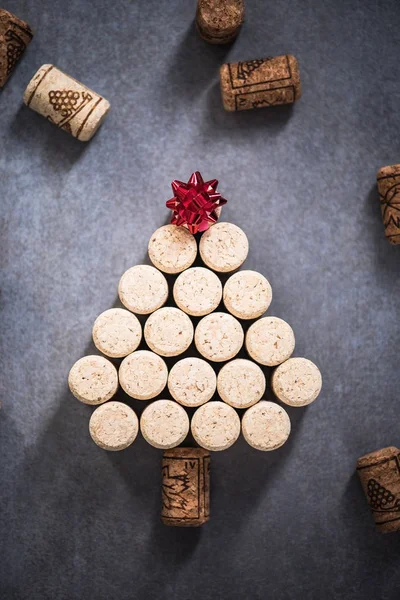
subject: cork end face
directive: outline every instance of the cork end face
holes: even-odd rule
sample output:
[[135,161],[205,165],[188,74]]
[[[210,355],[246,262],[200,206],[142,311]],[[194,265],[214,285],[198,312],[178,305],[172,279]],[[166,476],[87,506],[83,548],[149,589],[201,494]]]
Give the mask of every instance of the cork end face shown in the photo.
[[399,454],[400,452],[396,447],[392,446],[374,451],[366,454],[360,457],[357,462],[357,469],[364,468],[364,467],[377,464],[384,460],[386,460],[391,457]]
[[244,19],[244,4],[243,0],[199,0],[198,5],[196,18],[198,23],[205,32],[211,36],[220,37],[231,33],[240,27]]

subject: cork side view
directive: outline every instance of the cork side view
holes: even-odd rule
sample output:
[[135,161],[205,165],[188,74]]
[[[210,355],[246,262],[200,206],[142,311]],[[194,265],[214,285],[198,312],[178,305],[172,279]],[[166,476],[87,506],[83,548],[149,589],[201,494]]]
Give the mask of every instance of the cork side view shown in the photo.
[[177,448],[163,451],[162,468],[162,506],[161,517],[164,524],[169,526],[190,527],[201,526],[209,520],[210,510],[210,452],[200,448]]
[[322,379],[321,374],[317,366],[310,360],[303,358],[289,358],[274,370],[271,380],[271,386],[274,393],[281,401],[288,405],[296,407],[306,406],[314,401],[318,396],[321,390],[322,384]]
[[140,423],[140,428],[143,436],[146,441],[155,448],[164,449],[169,449],[180,445],[185,439],[188,433],[190,424],[188,416],[184,408],[176,402],[169,400],[157,400],[146,407],[141,416]]
[[285,410],[275,403],[263,400],[248,409],[245,413],[242,420],[242,433],[247,443],[254,448],[261,451],[270,451],[275,450],[282,446],[288,438],[291,430],[290,418]]
[[92,334],[93,340],[97,348],[107,356],[117,358],[124,357],[136,350],[140,343],[142,335],[141,324],[135,315],[124,309],[118,308],[114,308],[105,311],[99,315],[94,324]]
[[86,404],[94,405],[101,404],[108,401],[117,392],[118,386],[118,376],[117,371],[113,364],[107,359],[101,356],[91,355],[80,359],[74,364],[69,373],[68,382],[70,390],[77,399]]
[[191,429],[193,436],[198,444],[203,448],[210,451],[222,451],[227,449],[236,442],[240,434],[240,420],[236,411],[226,403],[218,401],[211,401],[199,407],[194,414],[191,423]]
[[168,297],[168,284],[166,278],[159,270],[152,266],[148,265],[137,265],[127,270],[121,277],[118,288],[119,297],[123,305],[131,311],[137,314],[149,314],[162,307],[165,303]]
[[206,265],[211,269],[218,272],[230,272],[240,267],[247,257],[249,248],[248,238],[242,229],[233,224],[225,222],[215,224],[201,236],[199,247],[201,258]]
[[225,110],[230,111],[246,110],[271,106],[295,103],[301,96],[301,87],[298,61],[294,56],[290,55],[272,57],[224,64],[220,70],[220,79],[222,98]]
[[196,407],[201,405],[211,399],[215,392],[217,383],[217,378],[214,370],[208,362],[199,358],[193,357],[188,357],[179,361],[171,368],[168,379],[168,388],[173,398],[182,405],[190,407]]
[[175,307],[164,307],[154,312],[147,320],[144,329],[144,334],[146,342],[152,351],[162,356],[170,357],[179,355],[188,349],[193,339],[194,330],[192,322],[186,313]]
[[380,169],[377,174],[377,181],[384,229],[387,240],[391,243],[396,245],[400,244],[400,164],[387,166]]
[[199,35],[206,41],[212,44],[226,44],[231,42],[237,37],[244,18],[244,4],[243,0],[198,0],[196,16],[196,25]]
[[388,447],[367,454],[359,458],[357,462],[357,471],[367,500],[373,515],[378,530],[384,533],[400,531],[400,450],[395,447]]
[[4,9],[0,8],[0,88],[3,87],[22,56],[26,48],[33,38],[33,33],[28,23],[20,19],[16,16]]
[[54,65],[46,64],[39,69],[27,86],[23,98],[26,105],[43,116],[49,121],[81,141],[89,141],[94,135],[102,123],[110,108],[109,102],[104,98],[78,81],[58,69]]
[[253,360],[265,366],[276,366],[287,360],[293,352],[295,347],[295,339],[293,331],[289,324],[279,318],[271,316],[262,318],[254,322],[248,330],[246,336],[246,347],[247,351]]
[[171,274],[179,273],[191,266],[195,259],[197,254],[197,244],[195,238],[185,227],[170,224],[161,227],[154,232],[148,244],[148,251],[151,262],[161,271]]
[[137,436],[139,425],[138,419],[135,412],[128,406],[120,402],[112,401],[104,404],[96,409],[91,416],[89,424],[89,431],[92,438],[95,443],[104,450],[113,451],[119,451],[127,448],[133,443]]
[[242,319],[255,319],[261,316],[268,308],[272,300],[272,289],[267,279],[261,274],[255,271],[249,270],[243,270],[236,273],[229,278],[225,284],[223,292],[223,301],[228,311],[236,317]]
[[168,376],[168,369],[163,359],[155,353],[145,350],[140,350],[130,354],[122,361],[119,371],[119,379],[122,389],[130,396],[138,400],[148,400],[153,398],[162,392],[166,385]]

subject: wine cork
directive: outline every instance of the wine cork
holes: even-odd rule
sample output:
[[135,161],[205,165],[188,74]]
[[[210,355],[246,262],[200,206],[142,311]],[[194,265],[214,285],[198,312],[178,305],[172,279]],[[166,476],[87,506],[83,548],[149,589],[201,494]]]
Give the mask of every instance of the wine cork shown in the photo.
[[174,299],[178,307],[186,313],[193,316],[203,316],[208,314],[216,309],[221,301],[222,297],[222,285],[220,280],[214,272],[208,269],[201,267],[195,267],[187,270],[180,274],[175,282],[173,290]]
[[140,400],[148,400],[155,397],[162,392],[166,385],[168,376],[168,369],[163,359],[152,352],[145,350],[140,350],[129,355],[122,361],[119,371],[119,379],[121,386],[126,393],[133,398]]
[[93,413],[90,419],[89,426],[89,431],[92,438],[95,443],[104,450],[113,451],[117,451],[122,450],[128,447],[133,443],[137,436],[139,425],[138,419],[134,411],[128,405],[115,401],[111,401],[97,408]]
[[208,360],[216,362],[228,361],[234,357],[242,347],[244,338],[244,333],[241,324],[232,316],[228,314],[219,312],[215,312],[202,318],[198,324],[195,331],[195,344],[198,352]]
[[263,365],[270,366],[275,366],[283,362],[289,358],[294,351],[295,343],[295,337],[292,329],[286,322],[279,318],[275,317],[264,317],[251,325],[246,334],[246,348],[250,356],[257,362]]
[[161,517],[164,524],[171,526],[201,526],[209,520],[210,508],[210,453],[202,448],[175,448],[163,452],[162,467],[162,508]]
[[78,81],[49,64],[45,64],[37,72],[27,86],[23,98],[26,105],[43,116],[49,121],[81,141],[89,141],[100,127],[110,108],[109,102],[104,98]]
[[188,434],[189,428],[189,419],[185,409],[177,403],[171,400],[158,400],[146,407],[142,414],[140,422],[140,428],[143,436],[148,443],[156,448],[163,449],[167,449],[175,447],[182,443]]
[[289,436],[291,428],[290,420],[286,411],[281,407],[275,403],[263,400],[246,410],[242,420],[242,429],[243,435],[247,443],[254,448],[261,451],[271,451],[280,447],[285,443]]
[[185,228],[177,225],[170,224],[161,227],[154,232],[149,242],[148,249],[149,256],[151,261],[157,268],[166,273],[173,274],[179,273],[191,266],[195,259],[197,254],[197,244],[193,235]]
[[131,311],[138,314],[149,314],[162,307],[165,303],[168,297],[168,287],[167,280],[161,272],[152,266],[148,265],[137,265],[127,270],[122,276],[120,280],[118,289],[119,297],[123,305]]
[[4,86],[7,80],[16,66],[33,37],[33,33],[28,23],[18,18],[18,17],[4,9],[0,8],[0,89]]
[[95,405],[101,404],[109,400],[116,392],[118,388],[118,379],[117,370],[111,362],[102,356],[90,355],[80,359],[74,364],[69,373],[68,382],[70,390],[77,399],[86,404]]
[[271,385],[274,393],[281,401],[288,405],[296,407],[306,406],[314,401],[318,396],[321,390],[322,384],[322,379],[321,374],[317,366],[310,360],[303,358],[290,358],[275,369],[272,376]]
[[235,410],[224,402],[214,401],[203,405],[198,408],[192,417],[191,428],[193,436],[198,444],[207,450],[214,451],[219,451],[226,450],[235,443],[240,434],[240,420]]
[[268,308],[272,300],[272,289],[267,279],[261,274],[255,271],[249,270],[244,270],[236,273],[229,278],[225,284],[223,294],[223,301],[228,311],[236,317],[242,319],[254,319],[260,317]]
[[118,308],[114,308],[105,311],[99,315],[94,324],[92,334],[94,342],[97,348],[107,356],[115,358],[124,357],[136,350],[140,343],[142,334],[141,325],[137,317],[127,310]]
[[199,35],[206,41],[212,44],[226,44],[232,42],[237,36],[244,19],[244,4],[243,0],[198,0],[196,19],[196,24]]
[[250,407],[259,401],[264,394],[266,386],[265,376],[260,367],[251,361],[243,359],[235,359],[224,365],[219,372],[217,380],[217,387],[218,393],[222,400],[235,408],[241,409]]
[[218,272],[230,272],[240,267],[247,257],[249,246],[247,236],[240,228],[233,224],[222,222],[214,225],[203,234],[200,240],[200,254],[203,261],[208,267]]
[[191,345],[193,338],[193,325],[189,317],[182,310],[172,307],[164,307],[151,314],[146,322],[144,329],[144,334],[147,345],[155,352],[163,356],[176,356],[184,352]]
[[373,515],[377,529],[383,533],[398,531],[400,530],[400,450],[395,447],[388,447],[370,453],[359,458],[357,464],[357,471],[366,497]]
[[388,241],[393,244],[400,244],[400,164],[387,166],[380,169],[377,174],[377,182],[379,193],[382,216],[385,234]]
[[215,392],[217,383],[216,375],[210,364],[203,360],[195,357],[191,357],[180,360],[176,363],[170,371],[168,379],[168,388],[173,398],[182,405],[190,407],[196,407],[201,405],[211,399]]

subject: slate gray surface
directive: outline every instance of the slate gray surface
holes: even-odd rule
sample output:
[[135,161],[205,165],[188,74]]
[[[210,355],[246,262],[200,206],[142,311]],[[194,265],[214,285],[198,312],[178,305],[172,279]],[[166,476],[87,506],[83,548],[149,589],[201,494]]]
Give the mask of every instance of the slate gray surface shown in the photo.
[[[400,6],[397,0],[283,0],[279,2],[247,1],[247,20],[234,46],[215,48],[198,39],[193,27],[194,0],[123,1],[43,0],[37,3],[19,0],[4,6],[32,24],[36,37],[0,96],[1,256],[1,330],[0,495],[1,527],[0,578],[2,600],[263,599],[398,599],[400,595],[399,536],[377,534],[353,469],[358,455],[400,441],[399,408],[400,250],[384,240],[375,181],[377,167],[400,162],[400,115],[399,78]],[[75,400],[67,390],[67,374],[74,361],[92,350],[91,325],[98,314],[116,303],[118,278],[129,267],[145,260],[148,236],[169,218],[165,205],[173,178],[186,179],[195,170],[220,181],[220,189],[229,201],[222,218],[240,225],[250,236],[250,251],[246,266],[266,274],[275,292],[269,313],[289,320],[297,335],[296,355],[312,358],[322,369],[324,384],[320,399],[306,410],[289,410],[294,429],[287,445],[274,453],[259,453],[240,441],[228,451],[212,455],[212,519],[202,530],[167,528],[160,523],[160,453],[140,440],[123,453],[107,453],[94,446],[87,431],[91,409]],[[21,104],[24,88],[37,68],[50,61],[108,98],[113,108],[98,135],[87,145],[79,143]],[[226,60],[248,59],[291,52],[299,58],[304,96],[295,106],[235,114],[223,112],[218,85],[218,67]],[[142,403],[126,400],[141,411]]]

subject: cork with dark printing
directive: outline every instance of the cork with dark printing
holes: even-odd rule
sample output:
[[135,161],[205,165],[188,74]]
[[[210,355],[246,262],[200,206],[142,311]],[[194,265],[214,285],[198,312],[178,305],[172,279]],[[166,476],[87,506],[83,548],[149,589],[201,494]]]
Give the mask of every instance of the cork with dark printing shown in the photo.
[[11,74],[21,57],[33,37],[33,33],[28,23],[27,23],[11,13],[5,10],[0,8],[0,88],[2,88]]
[[212,44],[226,44],[232,42],[238,34],[244,18],[244,4],[243,0],[198,0],[196,19],[196,25],[199,35],[206,41]]
[[400,164],[390,166],[386,166],[380,169],[377,174],[377,182],[379,193],[382,216],[386,238],[391,243],[396,245],[400,243]]

